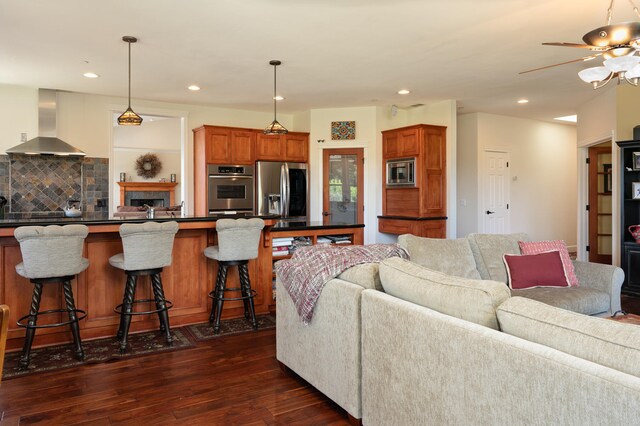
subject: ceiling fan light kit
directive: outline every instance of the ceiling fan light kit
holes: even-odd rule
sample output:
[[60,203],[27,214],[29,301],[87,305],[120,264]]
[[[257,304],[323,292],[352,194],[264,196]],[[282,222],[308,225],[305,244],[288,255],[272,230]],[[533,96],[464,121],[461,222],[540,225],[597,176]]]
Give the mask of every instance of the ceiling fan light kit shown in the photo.
[[125,36],[121,38],[124,42],[128,43],[128,107],[123,114],[120,115],[117,120],[119,125],[132,125],[137,126],[141,125],[143,119],[131,109],[131,43],[136,43],[138,38],[130,36]]
[[[640,49],[640,22],[625,22],[611,25],[612,11],[614,0],[611,0],[607,12],[607,25],[593,30],[582,36],[585,44],[569,43],[542,43],[548,45],[588,49],[596,53],[592,55],[574,60],[521,72],[520,74],[545,69],[564,64],[590,60],[600,56],[604,58],[603,66],[588,68],[580,71],[578,75],[581,80],[592,85],[594,89],[601,88],[616,76],[618,83],[626,82],[637,87],[640,77],[640,57],[638,53]],[[635,14],[640,17],[640,13],[633,0],[628,0]]]

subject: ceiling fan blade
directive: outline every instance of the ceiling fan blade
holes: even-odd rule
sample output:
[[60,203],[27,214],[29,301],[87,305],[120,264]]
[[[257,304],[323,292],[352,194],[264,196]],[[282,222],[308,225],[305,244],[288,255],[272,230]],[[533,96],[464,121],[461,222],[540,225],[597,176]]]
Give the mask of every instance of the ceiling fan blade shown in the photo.
[[588,49],[593,51],[602,52],[606,51],[611,48],[607,46],[599,47],[601,46],[594,46],[586,44],[573,43],[565,42],[546,42],[541,44],[544,45],[551,46],[568,47]]
[[596,54],[580,58],[573,60],[563,62],[545,66],[520,72],[518,73],[520,74],[524,74],[532,72],[546,69],[550,68],[567,64],[579,62],[586,61],[590,60],[602,55],[603,54],[599,53],[597,54]]

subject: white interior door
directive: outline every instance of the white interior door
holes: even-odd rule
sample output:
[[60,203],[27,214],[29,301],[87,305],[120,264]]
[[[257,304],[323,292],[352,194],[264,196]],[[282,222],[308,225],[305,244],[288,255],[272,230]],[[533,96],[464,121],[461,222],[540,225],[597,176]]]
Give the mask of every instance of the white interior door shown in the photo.
[[482,205],[483,229],[483,233],[504,234],[510,232],[509,188],[510,173],[509,172],[509,156],[507,152],[491,151],[485,151],[484,155],[483,186],[482,194],[483,200]]

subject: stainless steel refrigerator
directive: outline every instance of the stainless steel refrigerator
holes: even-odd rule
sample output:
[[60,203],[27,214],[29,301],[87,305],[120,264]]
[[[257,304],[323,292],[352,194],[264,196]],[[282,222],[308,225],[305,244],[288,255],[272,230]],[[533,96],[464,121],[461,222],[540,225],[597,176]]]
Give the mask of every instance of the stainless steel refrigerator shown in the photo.
[[256,209],[258,215],[277,214],[285,219],[308,220],[308,168],[306,163],[277,162],[257,161],[255,173],[256,187]]

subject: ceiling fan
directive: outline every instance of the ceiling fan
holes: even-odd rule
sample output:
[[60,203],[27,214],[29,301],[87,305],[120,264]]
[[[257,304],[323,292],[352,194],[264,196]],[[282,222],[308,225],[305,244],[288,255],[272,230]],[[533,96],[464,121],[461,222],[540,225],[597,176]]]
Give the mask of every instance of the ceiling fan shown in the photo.
[[[611,0],[607,13],[607,25],[595,29],[586,33],[583,37],[584,44],[564,42],[552,42],[542,43],[542,45],[579,48],[590,50],[593,54],[576,59],[524,71],[518,74],[524,74],[571,63],[593,60],[601,55],[604,59],[603,66],[588,68],[579,72],[579,77],[584,81],[591,84],[594,89],[602,87],[616,75],[619,81],[626,81],[633,85],[638,85],[640,78],[640,57],[638,53],[640,49],[640,22],[625,22],[611,25],[612,9],[615,0]],[[632,0],[628,0],[634,11],[640,18],[640,13]]]

